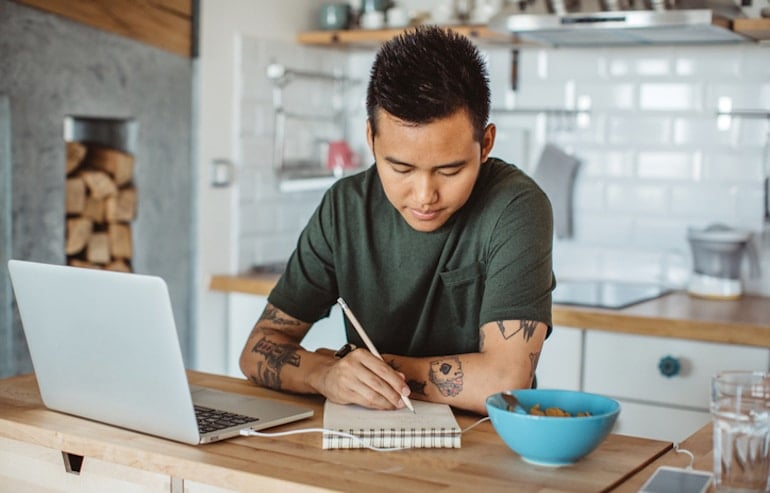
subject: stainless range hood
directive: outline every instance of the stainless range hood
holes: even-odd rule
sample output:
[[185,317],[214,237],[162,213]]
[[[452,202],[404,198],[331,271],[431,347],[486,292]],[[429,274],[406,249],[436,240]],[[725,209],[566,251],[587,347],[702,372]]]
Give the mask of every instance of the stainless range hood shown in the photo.
[[747,38],[728,29],[730,19],[745,17],[739,7],[729,0],[685,0],[678,3],[666,3],[655,0],[653,4],[634,5],[634,0],[626,1],[569,0],[568,4],[561,0],[535,0],[511,5],[491,20],[489,26],[492,30],[514,35],[523,40],[551,46],[614,46],[724,43],[748,41]]

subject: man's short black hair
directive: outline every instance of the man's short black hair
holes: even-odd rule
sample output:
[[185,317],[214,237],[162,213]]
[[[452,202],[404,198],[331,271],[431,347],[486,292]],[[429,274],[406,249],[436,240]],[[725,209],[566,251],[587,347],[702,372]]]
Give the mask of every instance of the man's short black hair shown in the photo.
[[466,37],[453,31],[434,26],[419,26],[400,35],[383,44],[376,56],[371,72],[367,95],[367,115],[374,135],[376,135],[377,113],[380,108],[400,119],[413,124],[425,124],[451,115],[461,109],[466,109],[472,121],[475,139],[481,143],[489,116],[490,100],[489,80],[486,65],[476,46]]

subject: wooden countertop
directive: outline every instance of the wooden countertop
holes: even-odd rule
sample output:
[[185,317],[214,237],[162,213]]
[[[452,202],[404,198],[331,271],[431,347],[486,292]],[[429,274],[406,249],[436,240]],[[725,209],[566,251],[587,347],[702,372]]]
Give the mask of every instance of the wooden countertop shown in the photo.
[[[32,374],[0,380],[0,437],[85,456],[84,471],[91,458],[240,491],[388,491],[550,491],[604,491],[618,486],[671,449],[671,443],[612,434],[591,454],[572,466],[553,468],[530,465],[506,447],[488,421],[464,433],[460,449],[423,449],[386,453],[363,450],[322,450],[320,433],[269,438],[257,437],[239,437],[209,445],[193,446],[169,441],[47,410],[41,403],[36,382]],[[269,430],[279,431],[322,426],[322,399],[317,397],[283,394],[255,387],[245,380],[190,371],[190,383],[297,403],[312,407],[316,413],[313,418]],[[458,422],[464,429],[478,419],[477,415],[457,413]]]
[[[688,450],[694,455],[693,469],[704,471],[713,471],[713,423],[708,423],[687,439],[679,444],[680,449]],[[657,468],[663,465],[681,468],[688,467],[691,458],[684,452],[677,452],[672,449],[647,466],[617,488],[617,492],[637,493],[644,483],[650,478]],[[708,491],[714,492],[713,482]]]
[[[747,295],[736,301],[719,301],[692,297],[685,292],[676,291],[659,298],[618,310],[562,305],[553,305],[553,324],[557,325],[597,330],[686,339],[710,342],[770,347],[770,298]],[[210,290],[242,293],[266,296],[278,280],[279,274],[260,274],[256,275],[221,275],[213,276],[210,283]]]

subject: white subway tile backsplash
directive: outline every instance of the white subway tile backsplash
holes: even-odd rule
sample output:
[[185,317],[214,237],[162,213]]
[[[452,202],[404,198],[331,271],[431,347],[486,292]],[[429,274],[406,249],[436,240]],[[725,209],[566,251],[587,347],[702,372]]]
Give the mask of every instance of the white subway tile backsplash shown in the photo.
[[549,52],[548,69],[548,78],[560,80],[577,80],[586,81],[599,80],[603,75],[604,58],[601,53],[594,50],[572,49],[560,49]]
[[642,58],[636,61],[634,69],[636,75],[645,77],[662,76],[669,75],[672,71],[672,65],[671,61],[659,55],[653,58]]
[[612,150],[608,150],[603,147],[598,147],[588,148],[582,147],[576,153],[577,157],[582,161],[577,176],[593,181],[593,177],[621,178],[630,178],[635,175],[634,160],[633,162],[634,153],[628,150],[624,151]]
[[638,154],[637,161],[637,175],[643,179],[678,181],[685,180],[692,180],[695,176],[694,160],[692,153],[671,151],[643,151]]
[[692,80],[708,80],[719,79],[736,81],[740,72],[741,58],[736,55],[736,47],[708,46],[710,47],[693,47],[681,48],[674,51],[674,73],[677,77]]
[[705,107],[710,110],[717,111],[720,98],[729,97],[732,101],[732,109],[761,109],[770,107],[770,83],[761,84],[745,82],[714,81],[706,84],[705,89]]
[[678,252],[686,249],[688,245],[686,241],[686,227],[677,218],[669,217],[659,218],[639,217],[635,219],[632,233],[630,236],[630,243],[636,247],[648,250],[657,250],[665,252]]
[[601,276],[601,251],[592,245],[588,246],[576,240],[564,240],[554,243],[553,260],[553,266],[555,275],[557,280],[557,285],[561,280],[572,279],[595,279]]
[[632,147],[647,146],[662,146],[672,143],[673,123],[672,118],[664,114],[657,116],[640,113],[620,116],[613,115],[608,117],[607,126],[607,141],[612,144]]
[[[493,108],[587,109],[584,120],[553,115],[493,112],[491,119],[498,127],[498,139],[493,153],[531,173],[544,143],[552,142],[581,159],[574,192],[574,239],[557,239],[554,246],[554,268],[557,278],[605,278],[660,281],[684,285],[690,272],[690,251],[685,239],[687,226],[718,222],[756,229],[761,225],[762,150],[770,125],[765,119],[731,118],[723,131],[717,125],[717,105],[720,98],[730,98],[734,109],[770,109],[770,53],[766,47],[732,46],[596,49],[591,50],[520,48],[517,91],[511,90],[511,47],[484,46],[483,51],[489,66]],[[244,38],[241,42],[241,103],[238,178],[241,211],[239,241],[241,267],[286,260],[323,191],[280,193],[272,163],[272,88],[264,73],[268,63],[275,60],[289,67],[331,72],[340,70],[361,81],[349,87],[341,100],[326,83],[292,84],[285,91],[284,104],[292,110],[319,113],[341,111],[347,123],[346,137],[365,163],[372,161],[365,139],[365,101],[367,81],[375,50],[348,51],[306,47],[290,43]],[[315,137],[329,135],[329,124],[303,122],[290,132],[289,154],[298,157],[313,153]]]
[[606,213],[598,213],[584,214],[575,220],[574,228],[576,239],[587,245],[595,245],[605,247],[612,246],[617,247],[621,247],[626,243],[632,232],[631,222],[628,216],[622,214]]
[[591,113],[610,110],[634,110],[637,106],[637,88],[635,84],[630,82],[611,84],[604,82],[595,83],[578,81],[577,93],[591,97]]
[[753,184],[760,184],[764,176],[763,174],[761,156],[752,150],[742,149],[731,149],[711,152],[704,154],[704,172],[703,177],[706,181],[718,183]]
[[608,183],[606,189],[607,209],[614,213],[623,212],[633,214],[662,216],[667,214],[670,201],[668,187],[658,184],[640,184],[632,182],[625,182],[621,183]]
[[639,88],[639,108],[643,110],[676,111],[680,111],[698,109],[700,96],[699,88],[697,85],[681,83],[644,83]]
[[731,133],[719,129],[717,116],[708,114],[704,117],[678,117],[673,120],[673,143],[677,145],[683,145],[693,147],[703,147],[710,148],[724,146],[730,146],[733,141],[733,137]]
[[605,251],[602,258],[602,277],[607,279],[658,282],[662,281],[665,277],[663,270],[664,260],[664,256],[661,252],[636,249],[622,248],[624,249],[610,250]]
[[674,216],[678,216],[691,221],[700,219],[704,222],[723,222],[727,224],[733,224],[736,218],[736,187],[728,184],[702,184],[698,187],[688,186],[672,186],[671,193],[671,212]]

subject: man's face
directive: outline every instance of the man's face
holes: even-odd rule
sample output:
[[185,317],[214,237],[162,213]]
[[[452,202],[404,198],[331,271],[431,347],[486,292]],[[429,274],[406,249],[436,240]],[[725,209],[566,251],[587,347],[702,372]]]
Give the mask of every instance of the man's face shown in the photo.
[[367,139],[375,159],[377,170],[387,198],[412,228],[423,233],[437,230],[458,210],[465,204],[471,193],[479,173],[481,164],[485,161],[494,143],[495,126],[488,125],[481,143],[475,141],[472,123],[466,111],[461,110],[445,118],[417,126],[403,121],[380,109],[377,114],[377,134],[373,137],[370,124],[367,124]]

